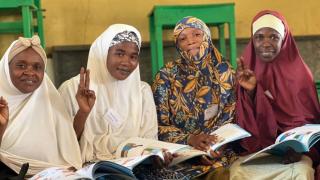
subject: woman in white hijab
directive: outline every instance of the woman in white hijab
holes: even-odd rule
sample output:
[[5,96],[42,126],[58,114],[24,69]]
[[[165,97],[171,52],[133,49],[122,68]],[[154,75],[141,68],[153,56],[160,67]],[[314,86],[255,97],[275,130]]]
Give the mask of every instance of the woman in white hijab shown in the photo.
[[68,167],[72,166],[79,169],[82,165],[80,151],[72,125],[72,117],[66,112],[64,103],[60,95],[48,77],[45,72],[45,68],[47,60],[46,55],[43,49],[40,45],[40,41],[38,35],[31,38],[20,38],[12,43],[5,53],[0,62],[0,141],[1,145],[0,152],[1,161],[16,172],[19,172],[22,164],[29,163],[29,167],[28,174],[31,175],[50,167]]
[[[150,86],[146,83],[140,80],[139,65],[138,57],[141,45],[141,36],[137,29],[131,26],[123,24],[113,24],[95,40],[91,46],[89,53],[87,68],[91,70],[90,81],[90,89],[95,92],[97,99],[93,106],[92,99],[88,98],[81,98],[77,92],[80,80],[82,81],[79,75],[65,82],[59,89],[67,104],[69,113],[77,117],[74,123],[75,130],[80,141],[81,154],[84,162],[103,160],[115,158],[115,151],[119,144],[131,137],[139,137],[157,139],[158,125],[157,127],[156,111],[152,93]],[[89,89],[88,81],[89,77],[87,71],[85,87]],[[84,72],[83,68],[80,74]],[[82,100],[83,103],[77,103]]]

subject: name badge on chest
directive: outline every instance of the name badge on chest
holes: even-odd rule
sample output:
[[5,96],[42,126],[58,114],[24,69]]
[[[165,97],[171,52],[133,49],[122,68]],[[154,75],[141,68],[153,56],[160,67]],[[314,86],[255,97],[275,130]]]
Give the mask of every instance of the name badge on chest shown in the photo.
[[107,120],[113,128],[119,128],[123,122],[123,119],[120,114],[119,114],[114,110],[110,108],[105,115],[105,118],[103,119],[107,119]]
[[204,118],[205,120],[209,120],[211,118],[217,115],[219,107],[218,104],[214,104],[212,105],[205,110],[204,114]]

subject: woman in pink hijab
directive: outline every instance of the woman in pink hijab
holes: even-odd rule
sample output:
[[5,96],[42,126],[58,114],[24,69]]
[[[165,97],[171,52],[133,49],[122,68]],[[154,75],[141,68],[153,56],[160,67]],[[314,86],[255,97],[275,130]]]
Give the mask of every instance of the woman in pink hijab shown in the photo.
[[[300,55],[286,21],[282,15],[274,11],[265,10],[257,14],[254,18],[252,24],[252,35],[251,39],[238,63],[238,71],[237,76],[238,80],[236,110],[236,115],[237,123],[252,134],[252,136],[241,141],[241,145],[247,154],[256,152],[274,143],[277,136],[281,133],[290,129],[310,123],[316,123],[315,120],[320,119],[320,108],[317,94],[312,74]],[[289,173],[293,172],[291,168],[295,167],[295,178],[306,179],[313,175],[312,162],[309,158],[289,149],[285,156],[281,157],[268,157],[267,161],[270,163],[272,158],[280,158],[278,162],[272,165],[278,173],[274,174],[269,168],[261,168],[261,166],[266,166],[269,164],[260,164],[260,168],[253,165],[244,166],[237,169],[233,179],[239,178],[239,171],[251,170],[256,171],[257,176],[263,176],[263,179],[274,179]],[[312,159],[319,159],[316,149],[312,149],[309,154]],[[258,172],[258,169],[269,172],[267,173]],[[246,176],[242,174],[240,178],[245,180]],[[297,166],[290,166],[291,163],[297,163]],[[296,171],[298,168],[303,170]],[[237,163],[233,165],[235,167]]]

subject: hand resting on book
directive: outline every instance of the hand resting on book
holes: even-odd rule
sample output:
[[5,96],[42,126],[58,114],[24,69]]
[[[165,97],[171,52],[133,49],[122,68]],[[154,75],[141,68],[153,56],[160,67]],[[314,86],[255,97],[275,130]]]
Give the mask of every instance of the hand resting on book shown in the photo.
[[162,149],[162,153],[164,158],[164,162],[159,156],[154,156],[152,159],[153,165],[158,168],[168,167],[168,165],[172,162],[173,158],[177,157],[177,154],[173,153],[173,154],[166,149]]
[[282,160],[283,164],[288,164],[297,162],[301,160],[302,154],[303,153],[299,153],[292,149],[293,148],[288,148],[288,149],[285,155],[284,154],[283,162]]

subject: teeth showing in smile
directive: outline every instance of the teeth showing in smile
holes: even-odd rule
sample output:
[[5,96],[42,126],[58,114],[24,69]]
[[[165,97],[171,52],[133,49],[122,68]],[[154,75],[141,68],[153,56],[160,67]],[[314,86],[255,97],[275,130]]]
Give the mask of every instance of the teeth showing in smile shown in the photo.
[[31,85],[35,83],[31,80],[25,80],[24,82],[27,84]]
[[262,52],[262,55],[265,56],[272,55],[274,53],[272,52]]
[[130,74],[130,71],[126,69],[122,69],[118,68],[118,72],[119,71],[124,74]]

